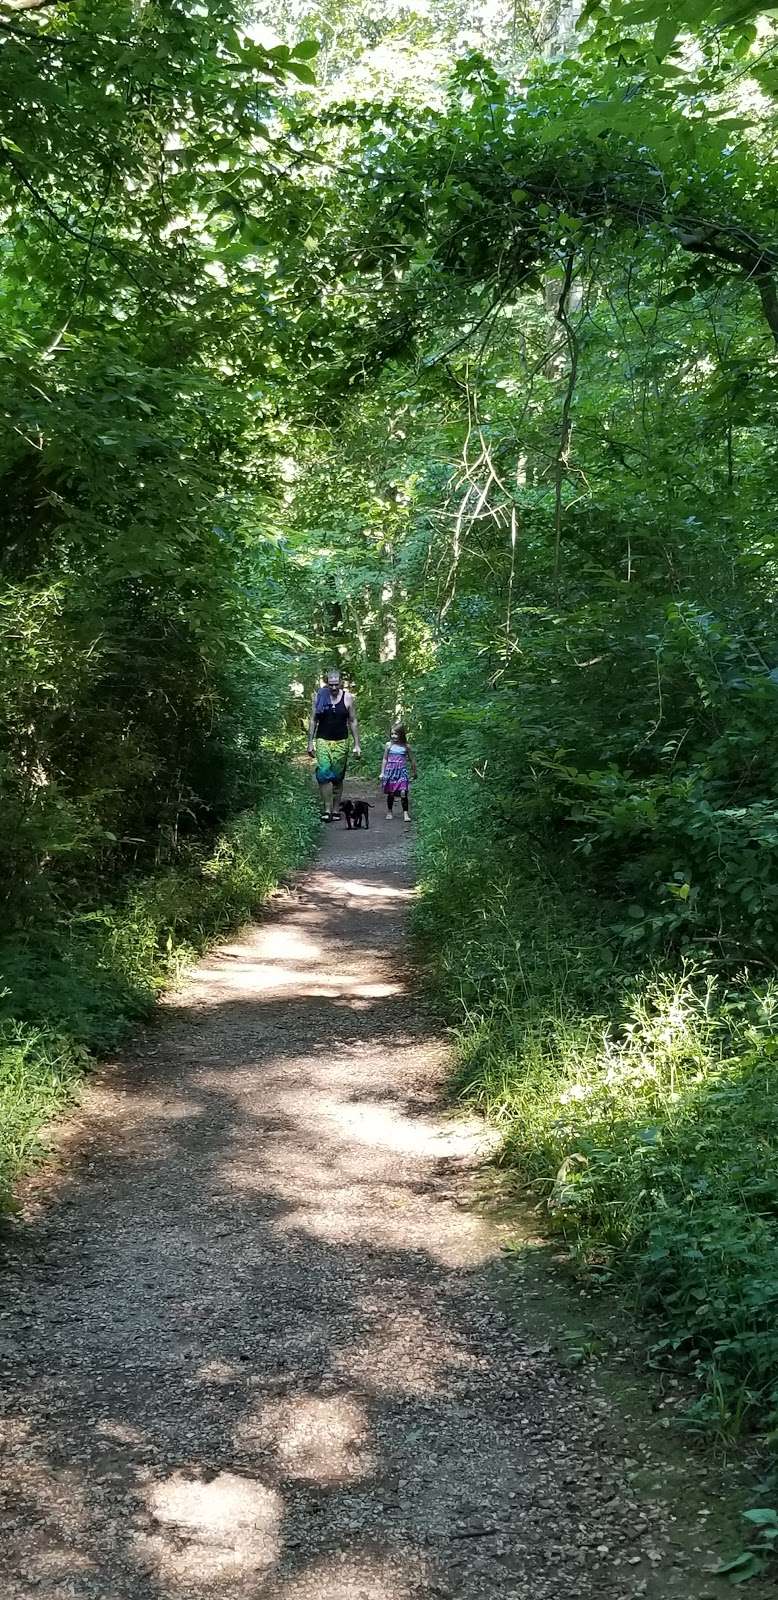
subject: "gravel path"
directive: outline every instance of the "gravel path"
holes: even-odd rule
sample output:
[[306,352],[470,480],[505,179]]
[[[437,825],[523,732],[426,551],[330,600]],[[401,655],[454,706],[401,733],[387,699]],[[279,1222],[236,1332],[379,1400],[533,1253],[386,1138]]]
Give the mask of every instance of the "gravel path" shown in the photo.
[[469,1203],[484,1131],[445,1114],[445,1047],[410,986],[402,932],[412,882],[402,822],[385,823],[376,811],[370,833],[327,832],[316,868],[274,904],[266,919],[204,960],[125,1061],[100,1073],[60,1136],[58,1158],[29,1188],[4,1267],[0,1343],[3,1518],[0,1551],[4,1600],[185,1600],[403,1600],[412,1596],[537,1600],[615,1600],[691,1593],[672,1561],[661,1512],[633,1494],[607,1403],[585,1380],[567,1371],[501,1310],[500,1228]]

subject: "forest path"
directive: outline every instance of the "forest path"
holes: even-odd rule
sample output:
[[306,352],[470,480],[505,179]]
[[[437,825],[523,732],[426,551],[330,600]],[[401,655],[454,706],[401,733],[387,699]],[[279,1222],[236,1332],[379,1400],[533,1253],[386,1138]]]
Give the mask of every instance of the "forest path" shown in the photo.
[[0,1555],[6,1600],[402,1600],[414,1596],[534,1600],[614,1600],[640,1595],[689,1596],[694,1586],[666,1545],[668,1515],[628,1489],[628,1452],[590,1380],[571,1374],[503,1309],[500,1228],[470,1204],[484,1133],[444,1111],[446,1048],[413,991],[404,956],[404,923],[412,888],[407,829],[376,811],[369,833],[328,830],[316,866],[255,925],[204,959],[122,1064],[100,1073],[62,1134],[59,1163],[29,1186],[4,1267],[0,1341],[3,1510]]

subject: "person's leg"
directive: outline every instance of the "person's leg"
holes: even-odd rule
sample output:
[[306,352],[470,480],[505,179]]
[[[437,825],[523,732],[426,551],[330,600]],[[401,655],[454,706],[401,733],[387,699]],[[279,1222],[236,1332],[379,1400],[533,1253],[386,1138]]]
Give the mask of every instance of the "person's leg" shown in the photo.
[[339,815],[347,767],[348,753],[348,740],[335,742],[331,747],[332,791],[332,807],[334,815]]
[[401,802],[403,814],[403,822],[410,822],[409,809],[409,794],[407,790],[401,792]]
[[328,748],[325,741],[317,739],[315,743],[315,758],[314,779],[319,796],[322,820],[325,820],[328,814],[328,806],[330,802],[330,795],[331,785],[324,776],[328,769]]
[[391,821],[393,814],[394,794],[386,792],[387,819]]
[[339,809],[346,766],[347,746],[346,741],[316,740],[316,776],[321,794],[322,816],[324,820],[332,820],[333,804],[336,798]]

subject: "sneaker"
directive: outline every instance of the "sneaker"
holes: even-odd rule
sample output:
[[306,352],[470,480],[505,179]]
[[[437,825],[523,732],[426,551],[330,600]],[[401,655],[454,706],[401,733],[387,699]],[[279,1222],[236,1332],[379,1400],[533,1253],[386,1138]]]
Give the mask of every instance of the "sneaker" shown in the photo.
[[410,814],[406,811],[403,815],[403,819],[406,824],[411,822]]
[[387,811],[386,816],[386,820],[391,821],[393,820],[393,812],[389,811]]

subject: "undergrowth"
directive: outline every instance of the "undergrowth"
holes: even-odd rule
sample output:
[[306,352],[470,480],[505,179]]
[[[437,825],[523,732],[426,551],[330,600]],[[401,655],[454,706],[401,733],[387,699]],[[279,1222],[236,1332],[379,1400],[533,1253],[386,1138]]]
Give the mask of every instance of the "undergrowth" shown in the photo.
[[561,1234],[577,1266],[608,1288],[623,1287],[654,1328],[654,1356],[682,1366],[700,1386],[689,1420],[728,1438],[751,1426],[778,1438],[778,1106],[774,1092],[777,1046],[778,985],[772,980],[722,974],[704,954],[636,969],[587,889],[559,879],[559,859],[516,839],[496,841],[482,785],[432,763],[418,786],[422,885],[416,928],[438,985],[457,1024],[459,1094],[498,1124],[503,1134],[500,1158],[551,1228]]
[[130,883],[115,901],[63,913],[60,925],[29,928],[0,944],[0,1211],[11,1208],[14,1183],[40,1151],[40,1127],[72,1098],[93,1054],[115,1046],[135,1021],[149,1012],[157,996],[210,941],[256,910],[284,875],[305,859],[312,846],[317,826],[308,773],[285,772],[268,804],[240,815],[209,845],[191,843],[182,849],[175,865]]

